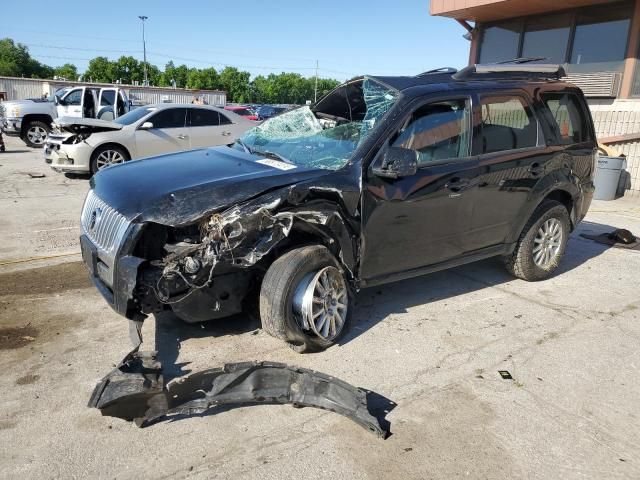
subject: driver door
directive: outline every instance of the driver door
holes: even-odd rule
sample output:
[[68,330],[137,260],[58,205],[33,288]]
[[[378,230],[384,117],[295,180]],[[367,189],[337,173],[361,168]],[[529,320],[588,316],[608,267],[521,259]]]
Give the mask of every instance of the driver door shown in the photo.
[[137,153],[139,158],[190,149],[190,141],[189,130],[186,125],[187,108],[167,108],[160,110],[148,119],[144,123],[150,122],[154,125],[148,129],[144,129],[138,126],[135,135]]
[[387,147],[392,146],[416,150],[418,157],[418,167],[415,174],[395,179],[375,176],[369,167],[363,189],[362,250],[360,268],[360,277],[366,285],[419,274],[422,268],[449,261],[467,252],[469,243],[466,234],[470,223],[478,160],[470,155],[472,124],[471,97],[461,96],[418,103],[385,143],[373,160],[373,165],[381,162]]
[[84,88],[78,88],[70,91],[66,96],[62,97],[62,101],[57,106],[57,113],[58,117],[83,117],[83,110]]

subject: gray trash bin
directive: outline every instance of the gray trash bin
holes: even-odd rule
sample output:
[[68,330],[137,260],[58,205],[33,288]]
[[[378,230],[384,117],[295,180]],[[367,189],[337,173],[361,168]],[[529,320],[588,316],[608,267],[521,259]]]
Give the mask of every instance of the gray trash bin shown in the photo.
[[595,187],[594,199],[601,200],[614,200],[616,197],[616,193],[618,186],[621,172],[625,165],[625,157],[617,157],[599,156],[597,160],[597,164],[594,181]]

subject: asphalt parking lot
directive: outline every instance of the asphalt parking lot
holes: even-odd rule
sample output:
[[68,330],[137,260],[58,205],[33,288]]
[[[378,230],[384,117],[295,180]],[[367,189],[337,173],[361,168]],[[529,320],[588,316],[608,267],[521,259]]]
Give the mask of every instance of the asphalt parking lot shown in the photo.
[[[85,407],[93,387],[130,349],[127,323],[109,308],[89,282],[78,253],[78,216],[89,181],[85,178],[67,178],[48,169],[39,151],[27,148],[19,140],[8,138],[7,153],[0,154],[0,441],[1,478],[382,478],[568,478],[640,478],[640,296],[639,292],[640,252],[611,248],[580,237],[581,232],[598,233],[624,227],[640,235],[640,201],[624,199],[613,202],[595,202],[586,220],[572,236],[560,273],[546,282],[528,283],[511,278],[496,259],[360,292],[352,324],[341,344],[320,354],[298,355],[260,330],[258,324],[247,318],[201,325],[185,325],[167,315],[144,323],[145,349],[159,348],[164,366],[176,375],[237,361],[272,360],[317,370],[379,393],[398,403],[388,417],[393,435],[382,441],[343,417],[316,409],[295,409],[290,406],[252,406],[163,422],[144,429]],[[497,371],[508,370],[514,379],[504,381]]]

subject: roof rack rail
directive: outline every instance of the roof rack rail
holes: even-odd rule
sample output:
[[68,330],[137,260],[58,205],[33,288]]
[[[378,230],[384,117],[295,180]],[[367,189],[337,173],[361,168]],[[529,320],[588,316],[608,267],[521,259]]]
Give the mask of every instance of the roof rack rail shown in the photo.
[[440,67],[442,68],[438,68],[426,71],[415,76],[417,77],[421,77],[426,75],[437,74],[454,74],[458,72],[459,71],[455,68],[451,67]]
[[540,58],[526,58],[524,59],[516,59],[511,61],[491,64],[477,64],[466,67],[451,76],[455,80],[486,79],[507,78],[536,78],[559,79],[567,75],[562,65],[554,64],[523,64],[544,59]]

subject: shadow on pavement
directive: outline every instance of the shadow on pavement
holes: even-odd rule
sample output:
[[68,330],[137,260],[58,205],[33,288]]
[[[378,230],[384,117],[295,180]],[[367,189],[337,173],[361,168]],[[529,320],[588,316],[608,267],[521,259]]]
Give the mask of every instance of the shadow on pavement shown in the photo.
[[[356,298],[356,307],[350,323],[350,327],[338,344],[345,344],[362,334],[392,314],[405,313],[413,307],[456,297],[489,287],[497,286],[511,281],[520,282],[508,273],[498,258],[493,258],[451,269],[398,282],[365,289]],[[579,237],[580,233],[601,233],[616,230],[613,226],[583,221],[571,235],[565,254],[559,267],[554,276],[561,275],[578,267],[612,247]]]
[[[455,297],[515,280],[505,269],[500,260],[494,258],[431,274],[363,290],[356,297],[355,307],[348,330],[338,343],[342,345],[361,335],[381,321],[394,314],[407,312],[412,307]],[[241,314],[230,318],[195,324],[184,323],[169,312],[156,315],[156,347],[159,359],[163,364],[168,380],[190,373],[190,370],[182,369],[189,363],[176,363],[179,355],[181,342],[186,339],[232,335],[249,332],[260,328],[259,319],[254,315]],[[580,232],[596,234],[611,231],[617,228],[610,225],[588,222],[583,222],[572,234],[564,257],[556,275],[561,275],[578,267],[612,247],[579,237]]]
[[187,339],[211,337],[220,337],[250,332],[260,328],[260,322],[253,316],[242,314],[227,318],[208,322],[192,324],[185,323],[170,312],[163,312],[155,316],[156,325],[155,332],[155,348],[158,352],[158,359],[162,364],[166,382],[178,377],[189,374],[191,370],[182,368],[187,366],[190,362],[176,363],[179,356],[182,341]]

